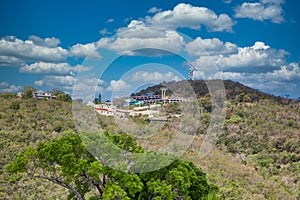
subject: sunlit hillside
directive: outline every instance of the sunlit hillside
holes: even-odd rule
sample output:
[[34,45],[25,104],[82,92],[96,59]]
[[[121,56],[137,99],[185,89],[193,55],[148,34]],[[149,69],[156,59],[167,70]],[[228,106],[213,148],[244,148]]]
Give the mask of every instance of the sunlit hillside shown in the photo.
[[[206,172],[209,182],[219,187],[219,195],[221,199],[300,199],[300,193],[300,161],[300,102],[290,100],[272,96],[230,81],[225,81],[225,87],[227,92],[226,109],[226,118],[223,125],[223,133],[218,139],[213,150],[204,158],[200,158],[198,151],[202,144],[210,119],[211,112],[210,99],[201,83],[196,81],[192,83],[199,100],[199,105],[202,109],[200,126],[192,144],[182,158],[191,162]],[[0,140],[1,154],[0,195],[1,199],[67,199],[67,191],[53,184],[38,180],[32,180],[27,176],[10,175],[6,170],[7,165],[15,158],[17,153],[24,151],[27,146],[34,146],[41,141],[49,141],[71,132],[76,131],[72,115],[72,103],[54,100],[22,99],[9,94],[0,94]],[[161,132],[149,138],[136,138],[141,146],[148,150],[154,149],[158,146],[168,142],[173,134],[168,128],[169,121]],[[97,115],[100,126],[112,133],[122,134],[123,130],[118,127],[113,118]],[[178,104],[168,104],[165,108],[170,111],[177,108]],[[142,119],[133,119],[139,125],[148,124]],[[157,87],[147,88],[153,91]]]

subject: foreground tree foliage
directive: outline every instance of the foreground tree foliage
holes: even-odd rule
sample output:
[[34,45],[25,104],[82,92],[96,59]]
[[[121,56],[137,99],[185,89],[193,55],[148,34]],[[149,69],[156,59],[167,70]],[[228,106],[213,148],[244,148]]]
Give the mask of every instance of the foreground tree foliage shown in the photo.
[[[22,153],[17,155],[15,159],[7,166],[7,170],[11,175],[27,173],[30,178],[46,180],[68,189],[70,193],[68,199],[105,199],[109,200],[114,199],[198,199],[216,198],[217,187],[208,184],[204,173],[189,162],[177,160],[170,165],[157,171],[139,174],[122,172],[103,165],[100,161],[96,160],[86,149],[79,136],[72,133],[57,139],[55,139],[50,142],[41,142],[35,147],[30,146]],[[117,145],[133,152],[142,152],[141,147],[129,136],[124,134],[118,135],[113,135],[105,134],[111,141]]]

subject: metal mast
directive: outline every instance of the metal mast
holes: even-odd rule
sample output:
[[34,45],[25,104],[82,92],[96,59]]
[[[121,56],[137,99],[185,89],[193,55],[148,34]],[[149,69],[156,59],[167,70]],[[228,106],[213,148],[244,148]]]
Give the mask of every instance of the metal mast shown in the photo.
[[194,80],[194,72],[195,68],[191,63],[187,62],[185,64],[189,67],[188,70],[189,71],[188,78],[190,80]]

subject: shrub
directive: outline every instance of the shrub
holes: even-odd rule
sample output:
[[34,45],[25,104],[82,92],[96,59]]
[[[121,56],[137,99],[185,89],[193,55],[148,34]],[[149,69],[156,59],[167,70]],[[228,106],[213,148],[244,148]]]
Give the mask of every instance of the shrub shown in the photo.
[[12,103],[11,101],[10,108],[14,110],[19,110],[20,108],[20,103],[17,101],[13,101]]

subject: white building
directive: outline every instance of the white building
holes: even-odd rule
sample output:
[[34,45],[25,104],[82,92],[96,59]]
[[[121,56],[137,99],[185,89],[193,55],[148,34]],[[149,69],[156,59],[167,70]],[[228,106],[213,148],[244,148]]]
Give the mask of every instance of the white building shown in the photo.
[[[36,91],[32,93],[32,98],[41,99],[54,99],[58,97],[49,92]],[[18,91],[17,96],[21,98],[21,96],[22,98],[24,94],[23,92],[19,92]]]
[[57,97],[51,93],[47,92],[33,92],[32,97],[38,99],[54,99]]
[[[130,110],[130,111],[129,115],[133,117],[143,116],[147,116],[151,118],[156,115],[159,115],[160,111],[158,110],[150,110],[151,106],[144,106],[142,107],[136,107],[132,109],[134,110]],[[159,107],[157,106],[152,106],[154,107],[152,108]],[[159,106],[160,107],[160,104]]]
[[100,115],[109,116],[115,116],[116,112],[116,107],[114,105],[108,104],[94,104],[94,108]]
[[145,116],[149,116],[147,117],[151,118],[156,115],[159,115],[160,112],[157,110],[146,110],[136,111],[132,110],[129,114],[130,116],[134,117]]
[[100,115],[109,116],[113,116],[121,118],[127,118],[128,116],[135,117],[143,116],[147,116],[151,118],[155,116],[159,115],[160,111],[158,110],[153,110],[150,108],[157,108],[162,106],[160,105],[153,105],[149,106],[137,107],[133,108],[133,110],[127,110],[117,109],[116,106],[109,104],[95,104],[92,102],[88,102],[87,105],[93,107],[95,111],[97,111]]
[[17,97],[21,98],[23,96],[23,92],[18,92],[17,95]]

